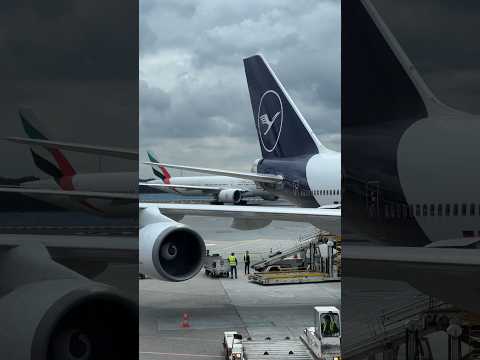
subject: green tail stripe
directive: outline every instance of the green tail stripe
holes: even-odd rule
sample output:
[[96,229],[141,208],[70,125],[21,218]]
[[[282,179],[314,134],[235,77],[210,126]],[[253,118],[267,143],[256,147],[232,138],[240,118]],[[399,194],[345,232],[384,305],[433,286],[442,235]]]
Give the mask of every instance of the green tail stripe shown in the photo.
[[32,125],[30,124],[28,120],[24,118],[22,114],[20,114],[21,120],[22,120],[22,124],[25,130],[25,131],[30,138],[37,139],[47,140],[49,139],[45,136]]

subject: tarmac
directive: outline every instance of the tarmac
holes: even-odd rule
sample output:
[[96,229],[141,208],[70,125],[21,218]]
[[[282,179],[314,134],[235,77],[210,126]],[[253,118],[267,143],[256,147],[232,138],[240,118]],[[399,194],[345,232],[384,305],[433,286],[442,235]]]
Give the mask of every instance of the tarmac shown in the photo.
[[[222,339],[224,331],[235,330],[247,337],[262,339],[269,335],[272,339],[299,338],[304,327],[313,326],[313,305],[332,305],[340,307],[341,283],[302,284],[273,286],[266,287],[249,282],[244,274],[244,264],[240,262],[238,268],[238,279],[213,279],[206,276],[203,271],[193,279],[180,283],[165,282],[151,279],[139,281],[140,359],[223,359]],[[210,253],[219,253],[225,256],[234,251],[238,258],[242,259],[244,251],[248,250],[256,256],[289,247],[295,244],[299,235],[312,230],[309,225],[283,222],[275,222],[265,229],[250,231],[237,231],[229,228],[229,221],[225,219],[206,220],[199,218],[190,217],[182,221],[201,233],[209,246]],[[184,313],[188,318],[184,323]]]

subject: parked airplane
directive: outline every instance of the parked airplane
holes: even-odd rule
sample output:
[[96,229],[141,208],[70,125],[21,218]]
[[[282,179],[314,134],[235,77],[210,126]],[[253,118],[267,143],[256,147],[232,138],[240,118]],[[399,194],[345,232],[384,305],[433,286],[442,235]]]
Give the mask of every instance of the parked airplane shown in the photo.
[[[463,279],[478,278],[480,266],[479,249],[443,249],[435,246],[461,246],[467,239],[457,239],[478,224],[468,205],[464,213],[462,203],[479,203],[477,188],[459,184],[461,200],[452,199],[456,171],[465,172],[461,164],[478,164],[477,152],[468,151],[468,145],[475,149],[479,120],[473,116],[455,111],[441,104],[431,93],[369,2],[352,0],[358,19],[341,19],[357,25],[348,34],[350,41],[359,43],[355,52],[341,55],[358,62],[355,73],[341,74],[359,86],[350,92],[343,86],[343,101],[351,101],[352,108],[342,114],[345,124],[345,136],[354,138],[358,146],[348,149],[350,154],[357,154],[359,161],[350,160],[346,169],[347,190],[351,199],[346,206],[347,217],[363,220],[352,222],[373,240],[418,246],[412,247],[344,246],[342,261],[350,274],[403,280],[434,296],[470,310],[479,312],[478,290]],[[306,205],[313,206],[312,198],[320,205],[333,204],[334,198],[322,200],[316,191],[328,184],[330,189],[340,189],[340,156],[325,149],[317,140],[260,55],[244,60],[257,129],[262,148],[263,159],[257,162],[257,172],[243,173],[175,165],[171,167],[250,179],[276,191],[288,194],[294,201],[304,197]],[[186,204],[140,203],[140,262],[146,273],[158,278],[174,281],[187,280],[199,271],[204,253],[203,240],[195,231],[164,216],[200,215],[233,217],[237,220],[284,220],[308,222],[334,233],[340,233],[340,208],[292,208]],[[436,288],[431,279],[439,276],[453,285],[450,289]],[[458,132],[463,142],[458,149],[443,146]],[[318,167],[323,162],[337,168],[338,175]],[[392,233],[399,227],[405,227],[403,242]],[[429,181],[419,193],[411,182]],[[429,139],[436,152],[425,152],[425,139]],[[62,191],[67,196],[86,197],[71,191]],[[440,158],[448,162],[447,172],[438,162]],[[472,184],[479,183],[478,174],[472,172]],[[49,146],[61,148],[66,144],[51,142]],[[372,79],[362,79],[361,74],[377,75]],[[366,104],[379,112],[368,113]],[[442,199],[442,213],[438,209],[438,199]],[[435,231],[435,226],[445,227],[446,231]],[[362,136],[351,129],[357,125]],[[364,40],[375,42],[365,47]],[[424,248],[425,240],[434,243]],[[313,171],[318,173],[314,178],[308,175]],[[447,216],[446,204],[450,204],[450,211]],[[413,155],[408,152],[412,148],[417,150]],[[368,92],[363,88],[366,84],[370,84]],[[249,74],[256,74],[254,82]],[[394,104],[388,108],[381,104]],[[365,72],[367,66],[375,67]],[[294,166],[296,159],[301,166]],[[369,158],[378,160],[369,163]]]
[[[480,312],[479,291],[471,282],[480,276],[479,223],[480,210],[479,173],[475,167],[480,161],[477,145],[480,128],[480,117],[455,110],[443,104],[434,96],[372,5],[368,0],[348,1],[349,11],[342,11],[342,35],[344,43],[342,54],[342,150],[348,154],[344,162],[343,234],[355,236],[345,238],[342,256],[342,264],[348,276],[365,277],[406,281],[423,292],[471,311]],[[283,98],[273,86],[262,89],[260,100],[256,102],[258,123],[267,124],[259,135],[265,160],[282,151],[282,141],[286,127],[282,124],[282,116],[275,116]],[[158,208],[165,215],[248,216],[248,208],[225,206],[221,208],[196,204],[140,204],[142,209]],[[285,181],[284,175],[276,171],[275,162],[268,170],[261,166],[258,173],[233,174],[229,172],[175,165],[171,167],[248,178],[266,184],[280,184]],[[245,60],[247,76],[252,73],[259,74],[263,68],[261,57],[256,56]],[[353,243],[358,239],[375,244],[398,246],[357,246]],[[308,213],[304,215],[315,225],[315,218],[325,218],[325,214]],[[263,110],[262,98],[273,98],[268,112]],[[302,137],[306,132],[295,132],[298,144],[311,143]],[[308,209],[297,209],[297,214],[286,215],[292,220]],[[274,138],[266,138],[272,129],[276,130]],[[256,59],[254,67],[248,66],[252,59]],[[271,162],[262,160],[260,164],[265,165]],[[259,211],[254,216],[263,216]],[[436,278],[443,281],[431,281]]]
[[[433,94],[375,8],[368,0],[359,0],[342,3],[342,150],[344,158],[343,167],[343,252],[342,264],[348,276],[371,277],[407,281],[421,291],[469,310],[480,312],[479,288],[471,282],[480,276],[480,250],[473,248],[478,247],[480,231],[480,184],[478,140],[480,132],[480,118],[452,108],[444,104]],[[398,245],[394,247],[378,246],[366,247],[354,246],[354,241],[358,239],[378,244]]]
[[[318,206],[314,208],[297,208],[254,206],[229,206],[213,205],[207,210],[210,215],[229,216],[234,218],[233,227],[244,229],[251,229],[265,226],[273,220],[308,222],[333,233],[340,234],[340,205],[335,203],[340,201],[340,155],[323,147],[271,71],[259,55],[251,58],[254,63],[250,65],[263,75],[257,80],[276,89],[282,110],[280,115],[272,115],[269,130],[261,130],[257,121],[257,130],[265,135],[259,140],[264,144],[274,141],[269,137],[277,137],[275,151],[267,149],[267,145],[263,146],[264,159],[255,163],[258,168],[281,172],[284,175],[263,173],[247,173],[246,177],[239,177],[261,182],[263,184],[275,184],[274,188],[280,193],[289,193],[291,198],[298,198],[297,202]],[[186,208],[178,209],[174,206],[161,208],[169,218],[160,213],[158,204],[140,204],[139,263],[142,272],[154,278],[170,281],[184,281],[196,275],[202,266],[205,253],[205,243],[198,233],[184,225],[171,219],[181,218]],[[119,188],[114,192],[104,192],[104,188],[99,189],[92,175],[90,188],[62,187],[62,184],[77,175],[66,171],[59,173],[50,171],[51,175],[62,175],[50,180],[53,189],[29,188],[2,188],[0,191],[11,191],[53,198],[63,198],[70,202],[82,202],[103,199],[113,206],[115,201],[129,199],[137,196],[129,187]],[[125,150],[117,151],[109,148],[53,141],[41,136],[26,138],[9,138],[9,140],[47,149],[60,169],[64,162],[59,155],[61,149],[66,150],[125,157]],[[265,104],[258,107],[266,114],[272,105],[279,105],[274,98],[261,100],[252,89],[252,101]],[[289,131],[305,139],[304,146],[293,146],[296,136],[290,136]],[[322,164],[321,174],[315,174],[318,164]],[[317,205],[333,205],[323,208]],[[281,188],[294,189],[289,192]],[[118,184],[115,179],[111,184]]]
[[318,139],[271,68],[260,54],[244,59],[244,64],[248,85],[255,124],[263,158],[255,160],[251,172],[241,172],[162,163],[150,161],[146,164],[200,172],[215,175],[234,177],[255,182],[268,192],[285,198],[301,207],[315,207],[329,205],[339,205],[341,201],[341,188],[340,184],[341,172],[341,154],[324,147]]
[[[102,147],[51,141],[48,129],[30,108],[22,107],[19,111],[19,116],[24,130],[28,138],[11,137],[7,140],[19,143],[30,145],[30,150],[34,166],[45,176],[40,179],[22,183],[23,193],[31,197],[37,198],[63,208],[85,211],[102,216],[131,216],[138,211],[136,202],[138,198],[135,194],[138,185],[138,172],[97,172],[87,173],[79,171],[62,150],[73,151],[102,156],[109,156],[138,161],[138,152],[133,150],[109,147]],[[46,189],[57,191],[67,191],[90,192],[92,197],[85,199],[61,196],[44,196],[40,193]],[[124,194],[114,201],[108,197],[111,192]],[[10,189],[11,192],[17,192],[17,189]]]
[[[278,199],[278,196],[271,194],[257,186],[252,180],[240,179],[234,177],[220,176],[188,176],[172,177],[166,168],[162,166],[158,167],[152,165],[152,171],[160,180],[139,183],[142,185],[159,188],[166,191],[178,193],[184,195],[212,195],[216,204],[230,203],[235,204],[246,204],[248,198],[260,198],[272,201]],[[155,156],[150,150],[146,152],[151,162],[158,162]]]

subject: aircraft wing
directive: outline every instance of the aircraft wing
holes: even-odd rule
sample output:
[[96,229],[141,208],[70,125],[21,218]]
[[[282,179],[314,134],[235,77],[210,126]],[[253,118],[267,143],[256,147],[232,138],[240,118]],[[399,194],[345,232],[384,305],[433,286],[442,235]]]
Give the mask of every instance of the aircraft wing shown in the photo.
[[279,183],[283,181],[283,176],[279,175],[269,174],[264,174],[249,172],[239,172],[227,170],[208,168],[188,166],[153,162],[144,162],[145,165],[162,166],[172,168],[192,171],[214,175],[226,176],[233,177],[250,180],[257,182],[270,183]]
[[129,149],[114,147],[109,147],[90,145],[75,143],[64,142],[36,139],[17,137],[7,137],[6,140],[22,144],[42,146],[48,148],[56,148],[64,150],[91,154],[121,158],[131,160],[138,160],[138,151]]
[[304,208],[290,207],[261,206],[221,205],[187,204],[182,204],[148,203],[140,203],[140,209],[151,207],[157,207],[165,216],[181,216],[186,215],[203,216],[226,217],[243,220],[271,220],[290,221],[310,223],[323,230],[336,234],[340,234],[341,209]]
[[65,196],[83,198],[112,199],[110,200],[138,200],[138,194],[134,193],[120,193],[106,192],[84,191],[71,190],[41,189],[32,188],[16,187],[0,187],[0,193],[16,193],[28,195],[60,196]]
[[353,277],[403,281],[407,282],[422,292],[453,304],[480,313],[480,304],[476,301],[480,295],[480,288],[476,285],[476,281],[480,276],[480,249],[470,249],[423,247],[360,246],[343,243],[342,266],[345,270],[344,276]]
[[0,234],[0,252],[23,245],[27,246],[40,244],[45,246],[54,260],[62,263],[66,263],[80,259],[82,262],[121,263],[135,264],[138,263],[138,237],[116,236],[97,236],[53,235],[42,235],[36,234],[32,235],[16,234]]
[[207,186],[185,185],[172,184],[154,183],[145,183],[143,182],[138,185],[145,186],[164,188],[182,189],[193,190],[199,190],[211,193],[215,193],[219,192],[224,189],[219,187]]

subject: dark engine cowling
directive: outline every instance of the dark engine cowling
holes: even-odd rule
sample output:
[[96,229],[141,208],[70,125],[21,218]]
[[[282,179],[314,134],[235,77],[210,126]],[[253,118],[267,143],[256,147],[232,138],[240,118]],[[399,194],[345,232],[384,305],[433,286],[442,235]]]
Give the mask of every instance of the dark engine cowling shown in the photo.
[[221,190],[218,194],[218,201],[224,203],[228,203],[237,204],[241,203],[242,199],[242,194],[240,190],[234,189],[227,189],[225,190]]
[[121,294],[116,288],[90,280],[53,261],[46,251],[35,249],[31,251],[26,247],[18,247],[3,254],[1,269],[4,276],[0,292],[0,317],[1,321],[0,352],[0,359],[71,360],[130,359],[138,356],[138,311],[137,303]]
[[201,269],[203,265],[206,248],[203,239],[197,232],[182,224],[172,221],[167,221],[148,224],[140,229],[139,261],[140,267],[140,272],[156,279],[168,281],[185,281],[195,276]]

